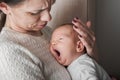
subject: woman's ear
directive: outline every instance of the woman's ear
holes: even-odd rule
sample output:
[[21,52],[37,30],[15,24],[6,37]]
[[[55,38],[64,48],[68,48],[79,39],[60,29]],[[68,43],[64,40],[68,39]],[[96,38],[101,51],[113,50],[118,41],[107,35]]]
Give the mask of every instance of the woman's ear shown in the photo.
[[3,2],[1,2],[0,5],[0,10],[5,14],[9,14],[9,8],[7,4]]
[[84,52],[84,47],[83,43],[79,40],[78,42],[77,40],[77,44],[76,48],[77,52]]

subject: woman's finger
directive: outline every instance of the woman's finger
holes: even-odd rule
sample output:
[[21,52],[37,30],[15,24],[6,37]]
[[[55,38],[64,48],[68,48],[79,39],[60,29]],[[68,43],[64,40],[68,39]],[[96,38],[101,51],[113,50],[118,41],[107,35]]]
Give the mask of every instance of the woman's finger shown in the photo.
[[75,19],[71,22],[74,24],[73,28],[79,35],[82,40],[83,43],[86,48],[88,53],[91,53],[92,51],[93,46],[94,48],[94,43],[95,39],[94,32],[90,29],[91,25],[91,23],[89,20],[86,24],[86,25],[79,19],[73,18]]
[[87,21],[86,25],[87,25],[88,28],[91,28],[91,21]]
[[90,38],[88,37],[89,35],[91,39],[92,38],[94,37],[94,33],[91,29],[87,28],[84,28],[87,26],[83,27],[82,26],[82,25],[78,23],[79,25],[79,27],[78,27],[74,25],[73,28],[79,35],[85,37],[86,39],[86,37]]
[[96,39],[84,38],[79,36],[79,38],[82,42],[84,45],[86,49],[88,54],[91,56],[93,56],[93,52],[94,48],[95,44],[94,46],[95,40]]

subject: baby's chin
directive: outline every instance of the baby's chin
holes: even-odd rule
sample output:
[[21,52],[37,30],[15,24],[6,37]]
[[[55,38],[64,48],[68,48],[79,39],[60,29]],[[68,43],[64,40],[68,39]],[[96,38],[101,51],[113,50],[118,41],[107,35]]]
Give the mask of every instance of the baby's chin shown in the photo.
[[69,62],[65,59],[64,60],[60,60],[58,61],[61,65],[66,66],[67,66],[71,63]]

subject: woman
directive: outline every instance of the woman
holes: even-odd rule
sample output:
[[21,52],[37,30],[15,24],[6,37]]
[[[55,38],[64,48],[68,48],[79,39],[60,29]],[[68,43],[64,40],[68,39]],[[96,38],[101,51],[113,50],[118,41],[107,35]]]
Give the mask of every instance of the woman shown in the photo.
[[[1,13],[0,11],[1,16],[0,18],[1,18],[0,22],[2,27],[3,27],[0,34],[0,79],[3,80],[71,80],[71,79],[68,73],[65,68],[58,64],[55,60],[49,53],[48,45],[49,41],[50,33],[50,29],[47,27],[45,27],[47,23],[51,20],[50,10],[52,5],[56,1],[52,0],[0,0],[0,7]],[[74,29],[80,34],[79,38],[81,38],[84,44],[89,55],[94,56],[94,54],[92,54],[94,45],[94,41],[95,41],[93,33],[89,28],[90,24],[89,21],[86,25],[82,23],[79,19],[75,18],[74,18],[72,22],[75,25]]]

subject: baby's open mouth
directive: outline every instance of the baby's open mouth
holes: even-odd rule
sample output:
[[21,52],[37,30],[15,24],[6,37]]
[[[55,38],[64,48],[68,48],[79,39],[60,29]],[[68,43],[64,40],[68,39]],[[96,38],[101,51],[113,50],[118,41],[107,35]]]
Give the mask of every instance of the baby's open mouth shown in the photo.
[[55,49],[55,51],[58,57],[60,56],[60,52],[59,51]]

